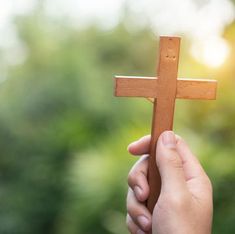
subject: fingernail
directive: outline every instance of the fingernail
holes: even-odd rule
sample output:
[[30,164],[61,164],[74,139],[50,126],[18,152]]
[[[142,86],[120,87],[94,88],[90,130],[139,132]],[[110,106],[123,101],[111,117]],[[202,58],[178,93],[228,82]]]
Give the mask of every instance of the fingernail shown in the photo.
[[134,191],[137,197],[139,198],[142,194],[142,190],[139,186],[135,186],[134,189]]
[[145,234],[145,232],[143,232],[140,228],[138,231],[137,229],[137,234]]
[[146,230],[146,228],[147,230],[150,223],[148,219],[144,216],[138,216],[137,219],[138,223],[140,224],[142,228]]
[[167,131],[163,133],[162,136],[162,141],[164,145],[168,148],[173,149],[176,147],[176,141],[175,134],[171,131]]

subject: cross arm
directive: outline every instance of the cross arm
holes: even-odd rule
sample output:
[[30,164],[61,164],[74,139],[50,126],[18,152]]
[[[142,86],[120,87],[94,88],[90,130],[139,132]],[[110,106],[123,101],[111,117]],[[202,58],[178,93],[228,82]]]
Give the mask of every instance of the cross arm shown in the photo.
[[114,90],[115,92],[115,96],[124,97],[152,97],[156,98],[157,96],[156,89],[157,91],[158,87],[157,81],[155,77],[143,77],[119,76],[115,76],[115,86]]
[[[158,98],[158,91],[159,83],[157,77],[141,77],[119,76],[115,76],[115,96],[124,97],[139,97],[154,98]],[[196,99],[211,100],[216,99],[217,80],[193,79],[189,79],[177,78],[177,91],[176,98],[187,99]]]
[[188,99],[197,99],[210,100],[214,100],[216,99],[217,87],[217,82],[216,80],[198,79],[189,79],[179,78],[181,79],[177,79],[177,98]]

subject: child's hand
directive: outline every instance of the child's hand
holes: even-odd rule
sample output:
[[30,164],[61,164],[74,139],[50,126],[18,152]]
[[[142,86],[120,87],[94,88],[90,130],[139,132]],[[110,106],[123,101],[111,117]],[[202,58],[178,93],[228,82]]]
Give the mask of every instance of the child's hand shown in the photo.
[[[152,234],[207,234],[211,233],[212,217],[213,212],[212,195],[212,188],[211,183],[196,157],[192,154],[186,143],[172,132],[167,131],[163,133],[159,138],[156,151],[156,162],[161,176],[162,184],[160,196],[151,216],[145,205],[149,192],[149,187],[147,181],[148,155],[142,156],[138,162],[134,165],[129,174],[128,180],[129,188],[127,199],[127,225],[130,232],[134,234],[139,234],[148,232],[152,230]],[[138,141],[130,144],[128,148],[130,153],[134,155],[142,155],[148,153],[150,141],[150,135],[142,138]]]

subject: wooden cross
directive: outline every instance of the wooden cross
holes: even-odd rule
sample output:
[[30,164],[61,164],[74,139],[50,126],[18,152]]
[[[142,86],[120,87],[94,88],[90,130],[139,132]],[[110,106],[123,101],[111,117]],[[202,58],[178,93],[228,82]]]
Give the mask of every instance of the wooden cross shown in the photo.
[[164,37],[160,37],[160,51],[158,69],[158,77],[137,77],[115,76],[115,96],[122,97],[137,97],[154,98],[151,138],[149,163],[148,180],[150,187],[150,195],[147,204],[148,209],[152,212],[160,194],[161,182],[160,177],[155,160],[156,144],[160,134],[166,130],[172,130],[175,102],[175,98],[186,99],[200,99],[211,100],[216,98],[217,81],[213,80],[195,79],[187,79],[177,78],[180,44],[180,37]]

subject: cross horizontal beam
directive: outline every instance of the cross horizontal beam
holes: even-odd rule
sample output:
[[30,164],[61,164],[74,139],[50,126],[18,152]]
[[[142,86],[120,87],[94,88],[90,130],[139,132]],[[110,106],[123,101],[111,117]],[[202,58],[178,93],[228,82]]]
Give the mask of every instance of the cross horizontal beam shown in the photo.
[[[153,98],[157,98],[161,95],[158,91],[160,85],[158,81],[158,78],[154,77],[143,77],[119,76],[115,76],[115,96],[124,97],[140,97]],[[212,100],[216,99],[217,81],[213,80],[199,79],[191,79],[177,78],[177,87],[176,98],[185,99],[195,99]]]

